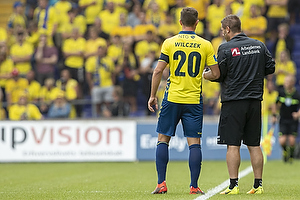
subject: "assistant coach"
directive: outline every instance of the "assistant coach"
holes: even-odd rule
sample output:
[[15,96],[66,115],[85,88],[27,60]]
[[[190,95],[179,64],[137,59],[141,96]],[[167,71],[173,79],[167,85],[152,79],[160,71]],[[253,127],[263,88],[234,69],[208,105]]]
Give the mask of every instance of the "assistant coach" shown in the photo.
[[[262,183],[263,161],[263,156],[260,148],[261,128],[261,104],[263,93],[264,77],[275,72],[275,63],[264,43],[250,38],[241,32],[241,20],[235,15],[227,15],[221,22],[223,35],[228,43],[221,44],[218,50],[218,62],[220,70],[220,77],[217,81],[221,83],[221,102],[222,104],[218,132],[218,144],[227,144],[227,153],[226,158],[228,170],[230,178],[230,186],[220,194],[239,194],[238,181],[238,175],[240,163],[240,150],[241,140],[247,146],[249,151],[255,179],[253,188],[247,194],[259,194],[263,193]],[[204,78],[210,79],[209,72],[203,74]]]

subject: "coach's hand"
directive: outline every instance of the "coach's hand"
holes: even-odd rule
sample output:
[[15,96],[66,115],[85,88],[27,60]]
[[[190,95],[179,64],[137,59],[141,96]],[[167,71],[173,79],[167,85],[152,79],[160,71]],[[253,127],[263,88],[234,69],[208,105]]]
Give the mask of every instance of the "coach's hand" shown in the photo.
[[156,110],[158,110],[157,97],[150,97],[148,101],[148,108],[151,112],[155,112],[154,108],[152,107],[155,106]]

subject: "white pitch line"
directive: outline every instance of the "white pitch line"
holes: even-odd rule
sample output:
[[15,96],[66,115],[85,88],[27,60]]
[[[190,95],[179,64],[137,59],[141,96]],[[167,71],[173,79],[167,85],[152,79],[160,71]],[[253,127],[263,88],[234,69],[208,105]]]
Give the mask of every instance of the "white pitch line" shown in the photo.
[[[222,183],[214,188],[205,193],[205,195],[202,195],[195,199],[196,200],[206,200],[218,193],[220,192],[229,185],[230,181],[228,178],[227,180]],[[247,167],[245,170],[244,170],[239,173],[239,179],[240,179],[252,172],[252,166]]]

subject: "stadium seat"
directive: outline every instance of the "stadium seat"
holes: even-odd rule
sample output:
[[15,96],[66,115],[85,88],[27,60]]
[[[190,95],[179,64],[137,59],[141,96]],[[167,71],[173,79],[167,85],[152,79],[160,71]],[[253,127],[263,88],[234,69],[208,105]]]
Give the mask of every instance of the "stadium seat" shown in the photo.
[[294,35],[292,36],[295,42],[296,42],[300,41],[300,34],[296,35]]
[[[92,118],[92,105],[90,104],[85,104],[84,106],[83,104],[82,117],[85,118]],[[91,100],[91,96],[86,95],[84,99],[86,99]]]
[[298,56],[298,59],[294,59],[295,64],[298,72],[299,70],[300,72],[300,59]]
[[300,91],[300,68],[297,68],[296,79],[296,87],[299,93]]
[[300,40],[295,40],[294,43],[294,47],[293,51],[296,52],[300,52]]
[[[291,55],[291,59],[296,62],[298,60],[300,60],[300,50],[296,51],[297,50],[294,50]],[[299,65],[298,67],[300,67]]]
[[295,25],[291,25],[290,28],[290,35],[294,37],[296,35],[300,35],[300,24],[293,24]]

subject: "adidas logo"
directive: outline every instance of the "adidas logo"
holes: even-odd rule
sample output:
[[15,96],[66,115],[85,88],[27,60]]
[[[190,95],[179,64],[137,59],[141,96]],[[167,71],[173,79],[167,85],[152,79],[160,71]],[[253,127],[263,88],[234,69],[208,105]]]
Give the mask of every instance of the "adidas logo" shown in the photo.
[[192,39],[196,38],[194,37],[196,36],[191,36]]

